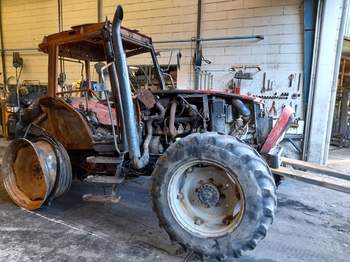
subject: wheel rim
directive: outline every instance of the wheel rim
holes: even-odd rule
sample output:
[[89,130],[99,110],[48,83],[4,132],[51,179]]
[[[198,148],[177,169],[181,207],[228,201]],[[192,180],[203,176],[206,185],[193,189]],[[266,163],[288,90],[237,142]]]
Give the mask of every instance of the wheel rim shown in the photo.
[[226,169],[216,162],[204,160],[195,160],[188,162],[176,169],[168,185],[168,200],[171,211],[174,217],[181,227],[190,233],[202,238],[215,237],[221,237],[230,233],[239,225],[244,213],[245,202],[243,192],[240,184],[235,174]]

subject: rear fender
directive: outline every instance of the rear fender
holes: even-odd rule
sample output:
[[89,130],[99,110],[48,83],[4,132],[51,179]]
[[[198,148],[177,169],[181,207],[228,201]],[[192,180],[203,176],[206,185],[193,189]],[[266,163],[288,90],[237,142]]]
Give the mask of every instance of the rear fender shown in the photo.
[[67,150],[89,150],[93,149],[93,143],[92,132],[87,122],[80,113],[75,110],[71,105],[67,103],[62,99],[55,97],[44,97],[39,100],[39,103],[42,109],[48,116],[46,121],[40,124],[45,126],[45,128],[48,133],[62,143]]

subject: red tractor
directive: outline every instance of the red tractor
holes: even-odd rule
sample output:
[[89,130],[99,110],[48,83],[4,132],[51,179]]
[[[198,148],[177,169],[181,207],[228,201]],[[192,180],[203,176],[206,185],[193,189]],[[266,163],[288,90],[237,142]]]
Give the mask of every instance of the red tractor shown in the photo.
[[[118,203],[117,184],[140,175],[153,176],[152,194],[154,209],[161,225],[172,239],[203,258],[216,258],[239,257],[243,251],[254,249],[259,241],[264,238],[273,220],[277,204],[275,179],[269,167],[278,167],[281,151],[278,145],[292,120],[293,113],[290,107],[285,107],[280,118],[274,126],[261,100],[253,97],[241,96],[226,92],[166,89],[163,72],[158,62],[151,38],[132,30],[121,27],[123,9],[118,6],[112,23],[108,22],[76,26],[70,30],[47,36],[39,46],[40,50],[49,54],[48,95],[38,100],[21,113],[21,119],[17,126],[17,137],[9,146],[3,160],[2,171],[5,188],[15,203],[27,209],[36,209],[65,193],[69,188],[73,178],[91,182],[112,184],[112,194],[107,196],[85,195],[85,200]],[[134,85],[126,59],[146,53],[151,55],[157,80],[158,90],[154,91]],[[57,66],[59,58],[78,61],[85,66],[85,78],[78,90],[57,89]],[[99,93],[91,89],[90,62],[104,62],[101,72],[102,83]]]

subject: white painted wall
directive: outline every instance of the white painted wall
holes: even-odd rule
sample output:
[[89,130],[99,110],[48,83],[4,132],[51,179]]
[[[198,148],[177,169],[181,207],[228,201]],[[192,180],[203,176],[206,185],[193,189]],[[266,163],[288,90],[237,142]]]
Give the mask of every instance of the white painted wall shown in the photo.
[[[214,75],[214,88],[221,90],[226,89],[233,76],[228,70],[234,64],[261,64],[262,72],[258,73],[253,81],[243,81],[242,86],[242,94],[260,95],[263,71],[267,73],[267,79],[274,81],[274,90],[264,95],[285,92],[292,93],[296,91],[296,80],[293,84],[293,88],[288,88],[288,75],[302,73],[303,47],[303,0],[203,0],[202,29],[202,37],[215,37],[259,34],[264,35],[265,39],[261,41],[229,41],[217,43],[203,43],[203,53],[205,58],[210,60],[213,64],[203,66],[204,70],[211,71]],[[124,8],[125,14],[124,26],[136,29],[153,37],[154,41],[164,40],[188,39],[196,36],[197,0],[104,0],[104,14],[111,19],[117,4],[121,4]],[[5,48],[31,48],[36,47],[44,35],[57,32],[57,0],[3,0]],[[63,7],[64,29],[68,29],[75,24],[97,22],[97,0],[63,0]],[[183,56],[178,82],[180,88],[193,88],[193,70],[191,65],[194,48],[194,44],[172,44],[170,45],[156,45],[157,49],[173,48],[181,51]],[[36,52],[22,52],[24,59],[25,66],[22,73],[22,79],[37,79],[47,83],[47,58],[43,55]],[[301,97],[295,101],[276,100],[276,106],[279,111],[283,104],[295,103],[299,104],[297,115],[302,116],[301,105]],[[12,53],[8,52],[6,57],[8,75],[13,75],[12,62]],[[73,73],[68,76],[70,80],[80,79],[78,67],[71,67]],[[167,64],[171,52],[161,52],[161,63]],[[135,61],[141,63],[151,63],[150,59],[140,59]],[[272,101],[266,100],[267,106],[271,106]],[[172,63],[176,62],[174,57]]]
[[[234,75],[228,69],[236,64],[260,64],[263,71],[255,75],[254,81],[243,81],[241,90],[242,94],[261,95],[263,72],[267,72],[267,78],[274,82],[273,91],[267,92],[263,95],[273,95],[276,91],[278,95],[282,92],[296,93],[298,73],[302,73],[303,67],[303,0],[286,0],[282,1],[274,0],[204,0],[202,19],[202,37],[211,37],[234,36],[259,34],[266,38],[261,41],[252,40],[240,41],[232,41],[203,43],[203,56],[212,62],[209,66],[204,64],[202,69],[214,73],[214,88],[221,90],[226,89]],[[110,17],[117,3],[122,3],[125,10],[125,25],[132,28],[138,28],[144,33],[151,35],[155,41],[160,40],[190,39],[196,35],[196,20],[197,0],[149,1],[125,1],[105,0],[105,12]],[[181,68],[178,75],[178,82],[179,88],[193,88],[193,72],[192,61],[195,44],[159,44],[155,47],[160,50],[172,48],[175,50],[180,49],[183,56]],[[276,108],[280,112],[283,105],[298,104],[297,116],[302,118],[303,112],[301,106],[301,97],[295,100],[276,100]],[[288,88],[288,77],[291,73],[296,75],[292,88]],[[169,52],[162,52],[161,63],[168,63]],[[266,100],[267,107],[271,108],[272,100]],[[136,62],[143,63],[142,59]],[[172,63],[176,62],[174,57]]]

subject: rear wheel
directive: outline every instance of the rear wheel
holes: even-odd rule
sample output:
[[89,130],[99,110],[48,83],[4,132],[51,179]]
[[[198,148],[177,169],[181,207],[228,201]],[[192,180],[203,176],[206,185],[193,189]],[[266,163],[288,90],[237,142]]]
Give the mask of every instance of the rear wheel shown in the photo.
[[239,257],[244,250],[254,249],[258,241],[265,237],[267,229],[272,222],[276,206],[275,186],[274,181],[268,166],[254,149],[230,136],[220,135],[216,133],[207,133],[203,134],[194,134],[178,141],[169,147],[164,155],[160,157],[154,170],[153,175],[154,180],[152,190],[154,207],[161,225],[168,233],[171,239],[177,241],[186,248],[203,257],[223,259],[227,257]]

